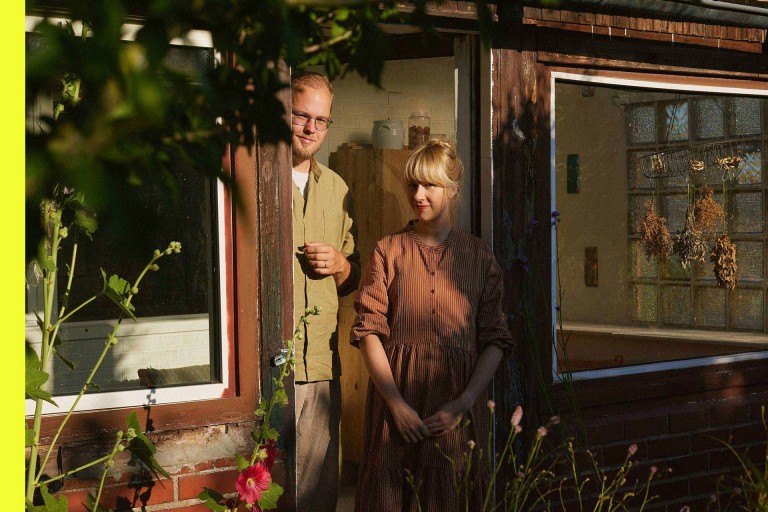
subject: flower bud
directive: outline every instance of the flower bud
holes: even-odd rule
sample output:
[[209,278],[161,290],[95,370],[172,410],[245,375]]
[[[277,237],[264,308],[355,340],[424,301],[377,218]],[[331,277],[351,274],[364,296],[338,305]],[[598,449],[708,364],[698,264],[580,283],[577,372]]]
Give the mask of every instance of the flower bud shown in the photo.
[[158,271],[160,267],[156,264],[153,264],[148,268],[153,271]]
[[131,292],[134,296],[135,295],[139,293],[139,288],[136,286],[135,286],[131,288]]
[[125,446],[121,444],[117,446],[117,451],[119,452],[123,452],[125,450]]
[[155,249],[153,253],[153,257],[156,258],[160,257],[161,255],[161,253],[159,249]]
[[472,450],[474,449],[476,444],[473,440],[469,440],[468,443],[468,447],[469,445],[470,450]]
[[495,409],[495,405],[496,406],[495,402],[492,400],[488,400],[487,405],[488,408],[492,413]]
[[59,234],[60,238],[67,238],[68,234],[68,230],[66,227],[62,227],[59,231]]

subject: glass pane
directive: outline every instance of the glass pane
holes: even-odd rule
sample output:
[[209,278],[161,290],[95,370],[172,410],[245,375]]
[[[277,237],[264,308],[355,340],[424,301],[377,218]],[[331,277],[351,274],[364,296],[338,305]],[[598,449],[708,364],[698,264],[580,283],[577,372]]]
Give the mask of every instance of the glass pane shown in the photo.
[[667,325],[690,326],[692,319],[690,288],[687,286],[664,286],[662,289],[662,322]]
[[691,274],[691,270],[690,266],[686,268],[682,264],[680,258],[677,254],[672,254],[663,265],[661,265],[663,279],[670,280],[690,280]]
[[629,200],[629,215],[628,224],[631,233],[638,233],[643,219],[646,212],[645,203],[653,198],[650,196],[641,195],[643,196],[631,196]]
[[655,259],[646,257],[645,251],[638,240],[634,240],[630,242],[630,253],[631,257],[630,266],[631,267],[630,272],[633,277],[655,277],[657,274]]
[[739,170],[737,178],[739,184],[758,184],[762,183],[762,165],[761,150],[762,148],[760,143],[746,143],[743,147],[743,151],[741,155],[742,159],[739,165]]
[[660,127],[662,131],[659,135],[661,143],[679,141],[684,141],[689,139],[688,119],[688,101],[670,103],[665,105],[663,111],[663,120]]
[[696,289],[695,296],[696,312],[694,322],[696,326],[709,327],[726,327],[725,289],[721,288],[715,288],[704,287]]
[[731,324],[733,328],[740,329],[756,330],[763,331],[763,326],[764,305],[763,300],[763,291],[761,290],[739,288],[737,283],[737,288],[731,292]]
[[742,281],[763,281],[764,258],[763,249],[763,242],[739,241],[734,241],[737,251],[736,255],[737,267],[737,284]]
[[695,138],[700,139],[720,138],[725,135],[724,106],[724,100],[720,98],[706,98],[694,101],[695,128]]
[[664,207],[663,211],[667,221],[667,228],[673,236],[684,229],[688,205],[688,199],[686,195],[678,194],[673,195],[668,195],[663,198],[663,203]]
[[629,105],[627,109],[627,142],[630,144],[647,144],[656,142],[656,129],[655,104],[637,104],[635,105]]
[[632,321],[643,323],[655,323],[657,320],[657,289],[656,285],[650,285],[636,284],[631,286],[632,302]]
[[762,232],[763,226],[763,212],[762,197],[761,193],[733,193],[730,200],[731,206],[730,211],[731,215],[730,222],[730,229],[732,233],[758,233]]
[[761,133],[761,123],[760,98],[731,98],[729,102],[730,103],[729,114],[729,127],[731,135],[743,136],[748,135],[756,135]]
[[651,151],[630,151],[628,154],[627,159],[629,183],[628,185],[630,189],[642,189],[653,188],[654,184],[653,181],[645,177],[641,169],[638,165],[638,158],[646,157],[655,152]]

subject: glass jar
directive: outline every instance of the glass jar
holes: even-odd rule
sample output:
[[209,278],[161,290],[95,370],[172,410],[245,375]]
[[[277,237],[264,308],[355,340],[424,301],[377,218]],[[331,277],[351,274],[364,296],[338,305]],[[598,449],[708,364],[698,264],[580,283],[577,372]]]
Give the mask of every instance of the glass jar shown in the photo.
[[409,149],[413,149],[425,143],[429,140],[430,132],[430,116],[424,111],[412,112],[408,120],[408,145]]

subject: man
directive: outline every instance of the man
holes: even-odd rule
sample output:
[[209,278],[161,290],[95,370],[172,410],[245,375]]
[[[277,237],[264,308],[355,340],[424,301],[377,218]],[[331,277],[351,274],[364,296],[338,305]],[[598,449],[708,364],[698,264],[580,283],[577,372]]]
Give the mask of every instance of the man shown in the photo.
[[297,511],[302,512],[335,511],[338,491],[339,425],[341,411],[340,372],[337,327],[338,297],[356,290],[360,273],[359,254],[355,247],[353,223],[350,210],[350,195],[344,181],[335,173],[315,160],[314,156],[321,147],[331,123],[332,86],[326,77],[316,73],[302,72],[292,75],[292,117],[293,217],[293,245],[296,250],[294,261],[294,309],[296,323],[307,307],[318,305],[323,309],[305,328],[304,339],[297,342],[295,378]]

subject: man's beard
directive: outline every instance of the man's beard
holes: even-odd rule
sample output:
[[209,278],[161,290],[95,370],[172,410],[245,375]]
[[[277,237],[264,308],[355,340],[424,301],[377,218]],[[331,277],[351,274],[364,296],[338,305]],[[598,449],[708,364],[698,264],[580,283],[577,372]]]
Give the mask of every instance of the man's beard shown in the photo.
[[294,158],[303,161],[308,159],[312,157],[318,151],[320,146],[316,143],[306,147],[298,144],[292,144],[292,154]]

